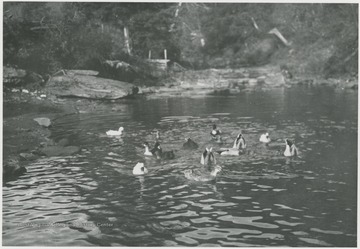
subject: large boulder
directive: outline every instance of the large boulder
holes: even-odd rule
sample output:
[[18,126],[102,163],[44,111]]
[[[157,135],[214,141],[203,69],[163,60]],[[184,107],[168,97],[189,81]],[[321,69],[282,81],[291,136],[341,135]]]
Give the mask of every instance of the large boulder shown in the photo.
[[78,71],[66,71],[63,75],[59,75],[51,78],[47,83],[45,91],[49,94],[53,94],[59,97],[73,97],[95,99],[100,99],[111,100],[120,99],[137,93],[138,89],[136,86],[130,83],[114,80],[97,77],[93,75],[87,75],[79,73],[79,69]]

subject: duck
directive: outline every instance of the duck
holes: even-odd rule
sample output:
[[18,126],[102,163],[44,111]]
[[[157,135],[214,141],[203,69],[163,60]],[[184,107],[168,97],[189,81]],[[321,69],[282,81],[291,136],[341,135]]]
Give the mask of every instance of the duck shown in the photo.
[[229,149],[226,149],[218,151],[216,152],[223,156],[239,156],[241,152],[239,149],[231,148],[227,148]]
[[125,128],[121,127],[117,130],[110,130],[105,133],[109,136],[117,136],[122,135],[122,133],[124,129]]
[[154,147],[151,151],[151,153],[157,157],[159,159],[169,159],[167,160],[173,159],[175,158],[175,154],[174,154],[173,150],[169,151],[162,151],[162,149],[159,142],[157,141],[154,146]]
[[218,128],[217,130],[217,127],[214,123],[213,125],[213,129],[210,133],[213,139],[218,139],[218,136],[220,136],[221,132]]
[[204,182],[214,181],[216,179],[217,173],[221,171],[222,170],[221,166],[216,165],[214,168],[211,172],[205,171],[188,169],[184,171],[185,178],[189,179],[190,180]]
[[297,156],[298,154],[298,150],[294,143],[288,139],[285,139],[286,147],[284,152],[284,156],[288,157]]
[[161,140],[160,139],[160,134],[159,130],[156,130],[155,135],[156,142],[157,141]]
[[214,137],[213,140],[215,140],[216,143],[221,144],[223,143],[221,135],[217,135],[215,139]]
[[259,141],[266,144],[271,142],[271,140],[269,136],[269,133],[264,133],[266,134],[261,134]]
[[200,163],[205,166],[205,168],[209,171],[213,170],[212,169],[212,165],[215,165],[216,163],[216,159],[212,151],[212,148],[205,148],[204,152],[202,153]]
[[144,155],[147,156],[154,156],[153,151],[154,149],[150,151],[150,146],[148,142],[144,142],[143,145],[145,148],[145,150]]
[[133,175],[143,175],[148,173],[148,171],[146,167],[145,168],[144,163],[141,163],[139,162],[134,166],[133,171]]
[[246,148],[246,144],[244,136],[240,133],[239,133],[236,138],[234,142],[233,147],[235,149],[244,149]]
[[218,151],[216,152],[219,153],[220,155],[227,156],[239,156],[242,151],[241,150],[246,148],[246,143],[244,138],[242,134],[240,133],[239,133],[236,138],[235,140],[232,148],[222,148]]
[[186,138],[185,141],[187,141],[183,144],[183,148],[186,149],[196,149],[198,148],[198,144],[195,142],[190,138]]

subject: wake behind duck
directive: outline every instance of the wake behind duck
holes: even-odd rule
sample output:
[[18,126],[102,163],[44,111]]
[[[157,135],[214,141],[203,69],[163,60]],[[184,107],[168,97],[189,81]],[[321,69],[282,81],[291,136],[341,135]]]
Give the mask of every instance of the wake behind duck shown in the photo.
[[189,180],[202,182],[206,182],[213,181],[216,179],[217,173],[221,171],[223,167],[216,165],[216,160],[211,147],[210,149],[206,148],[204,152],[202,153],[200,163],[205,166],[204,167],[200,169],[188,169],[184,171],[184,176]]

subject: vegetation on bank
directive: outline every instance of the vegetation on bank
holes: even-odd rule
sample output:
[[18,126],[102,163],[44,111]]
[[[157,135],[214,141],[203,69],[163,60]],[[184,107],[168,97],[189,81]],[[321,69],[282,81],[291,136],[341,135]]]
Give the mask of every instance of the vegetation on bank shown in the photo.
[[[44,76],[53,74],[61,69],[88,69],[104,72],[104,61],[109,60],[124,61],[141,69],[139,77],[151,77],[146,74],[147,66],[146,60],[150,54],[152,59],[162,59],[166,48],[167,58],[187,68],[195,69],[218,68],[233,68],[262,65],[269,63],[284,66],[295,75],[315,75],[323,77],[336,77],[346,75],[357,76],[358,60],[358,4],[298,4],[210,3],[111,3],[66,2],[62,3],[30,2],[4,2],[3,53],[4,65],[10,65],[36,72]],[[288,40],[287,44],[268,32],[275,28]],[[139,79],[134,78],[130,80],[136,83]]]

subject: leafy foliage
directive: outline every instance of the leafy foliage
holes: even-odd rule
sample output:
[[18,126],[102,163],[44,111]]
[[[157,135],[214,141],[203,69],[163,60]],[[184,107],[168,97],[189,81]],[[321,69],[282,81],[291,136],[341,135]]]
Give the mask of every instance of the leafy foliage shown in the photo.
[[[290,64],[290,69],[308,72],[316,68],[316,73],[330,75],[334,72],[341,73],[357,70],[358,22],[358,9],[356,4],[288,4],[216,3],[159,3],[73,2],[57,3],[35,2],[4,2],[4,64],[11,64],[43,74],[52,73],[64,68],[98,69],[102,61],[109,59],[143,64],[150,50],[153,58],[162,59],[166,48],[168,58],[183,65],[194,68],[251,66],[270,62]],[[275,27],[292,43],[291,47],[284,46],[275,36],[266,34]],[[124,35],[124,26],[129,30],[132,55],[127,54]]]

